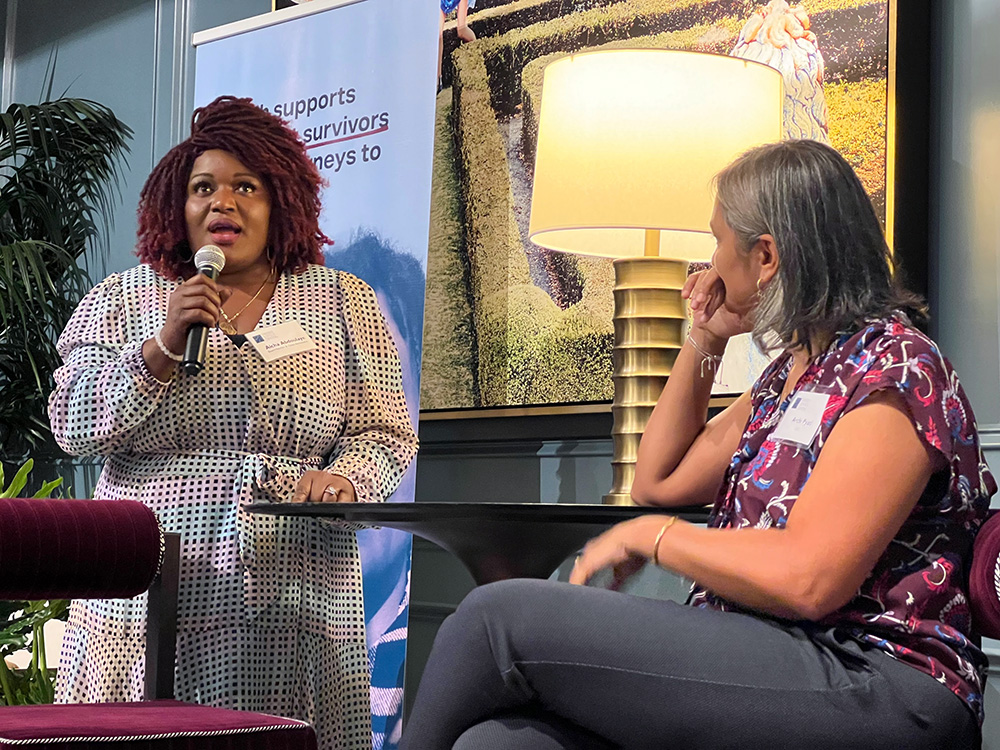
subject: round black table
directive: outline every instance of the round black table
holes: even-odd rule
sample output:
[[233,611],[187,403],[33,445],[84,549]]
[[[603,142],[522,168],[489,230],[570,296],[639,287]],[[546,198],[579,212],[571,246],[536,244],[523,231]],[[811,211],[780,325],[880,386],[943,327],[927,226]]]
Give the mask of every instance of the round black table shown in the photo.
[[246,507],[250,512],[282,516],[327,518],[378,527],[389,527],[414,534],[434,543],[458,557],[468,569],[477,584],[518,577],[547,578],[567,557],[580,549],[588,540],[614,524],[643,514],[667,512],[693,522],[705,522],[709,510],[702,506],[666,509],[605,505],[535,503],[460,503],[440,502],[388,503],[351,503],[253,504]]

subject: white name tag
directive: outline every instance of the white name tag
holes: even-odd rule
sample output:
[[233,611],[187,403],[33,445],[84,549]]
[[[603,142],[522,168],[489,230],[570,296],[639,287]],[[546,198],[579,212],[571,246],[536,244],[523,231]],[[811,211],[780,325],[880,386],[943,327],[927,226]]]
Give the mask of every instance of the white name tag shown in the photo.
[[822,423],[822,419],[829,400],[829,395],[808,391],[803,391],[793,395],[790,403],[778,425],[772,433],[772,439],[793,443],[806,447],[810,446],[817,434]]
[[290,321],[281,324],[251,331],[246,338],[267,363],[277,359],[294,354],[315,349],[316,344],[297,321]]

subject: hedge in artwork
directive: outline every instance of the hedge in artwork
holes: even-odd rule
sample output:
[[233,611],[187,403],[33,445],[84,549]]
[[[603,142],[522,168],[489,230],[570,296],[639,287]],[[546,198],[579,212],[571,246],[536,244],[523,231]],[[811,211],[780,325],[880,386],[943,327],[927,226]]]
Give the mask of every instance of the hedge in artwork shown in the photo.
[[461,194],[455,168],[455,153],[452,135],[452,92],[448,88],[438,95],[436,118],[429,245],[425,302],[423,358],[421,372],[421,409],[447,408],[459,404],[471,405],[477,401],[475,366],[476,340],[468,294],[468,270],[463,246]]
[[[468,15],[468,23],[479,39],[502,35],[509,29],[526,27],[542,22],[565,16],[575,11],[581,3],[577,0],[516,0],[483,8],[483,0],[476,3],[475,10]],[[453,21],[445,25],[442,38],[443,60],[441,75],[443,87],[450,87],[453,82],[453,70],[450,60],[452,54],[461,44]],[[586,6],[595,7],[624,2],[629,0],[587,0]]]
[[610,359],[612,336],[610,317],[602,320],[590,314],[591,305],[562,312],[545,292],[532,282],[520,235],[512,212],[513,197],[504,147],[497,129],[482,55],[476,54],[475,45],[469,45],[456,57],[455,100],[455,128],[466,220],[466,250],[469,262],[471,295],[478,347],[478,379],[481,406],[597,400],[611,398]]

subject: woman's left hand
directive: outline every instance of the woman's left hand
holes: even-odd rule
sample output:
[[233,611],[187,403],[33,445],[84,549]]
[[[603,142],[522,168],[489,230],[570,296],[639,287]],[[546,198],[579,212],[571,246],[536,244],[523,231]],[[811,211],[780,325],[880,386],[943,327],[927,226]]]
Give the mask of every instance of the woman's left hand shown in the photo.
[[310,502],[332,502],[343,503],[356,502],[356,494],[352,483],[345,477],[320,470],[310,470],[305,472],[298,482],[291,501],[295,503]]
[[569,583],[584,584],[602,569],[611,568],[614,573],[609,589],[618,590],[627,579],[639,571],[652,556],[656,537],[670,517],[662,514],[651,514],[632,519],[618,524],[586,544],[576,562],[570,576]]

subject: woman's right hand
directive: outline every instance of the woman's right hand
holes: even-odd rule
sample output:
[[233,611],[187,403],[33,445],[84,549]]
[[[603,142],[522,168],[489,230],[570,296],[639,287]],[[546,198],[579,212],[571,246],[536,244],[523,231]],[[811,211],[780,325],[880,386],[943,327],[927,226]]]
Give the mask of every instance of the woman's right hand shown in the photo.
[[[693,329],[699,329],[724,347],[726,341],[733,336],[749,332],[753,327],[747,316],[732,312],[725,307],[726,290],[721,278],[713,267],[690,274],[681,292],[682,298],[689,300],[693,319]],[[700,344],[705,345],[710,342],[702,340]]]
[[168,300],[167,316],[161,332],[162,341],[170,351],[181,354],[184,350],[189,328],[193,325],[201,324],[211,328],[217,324],[222,306],[231,294],[231,290],[206,276],[200,272],[184,282],[172,292]]

